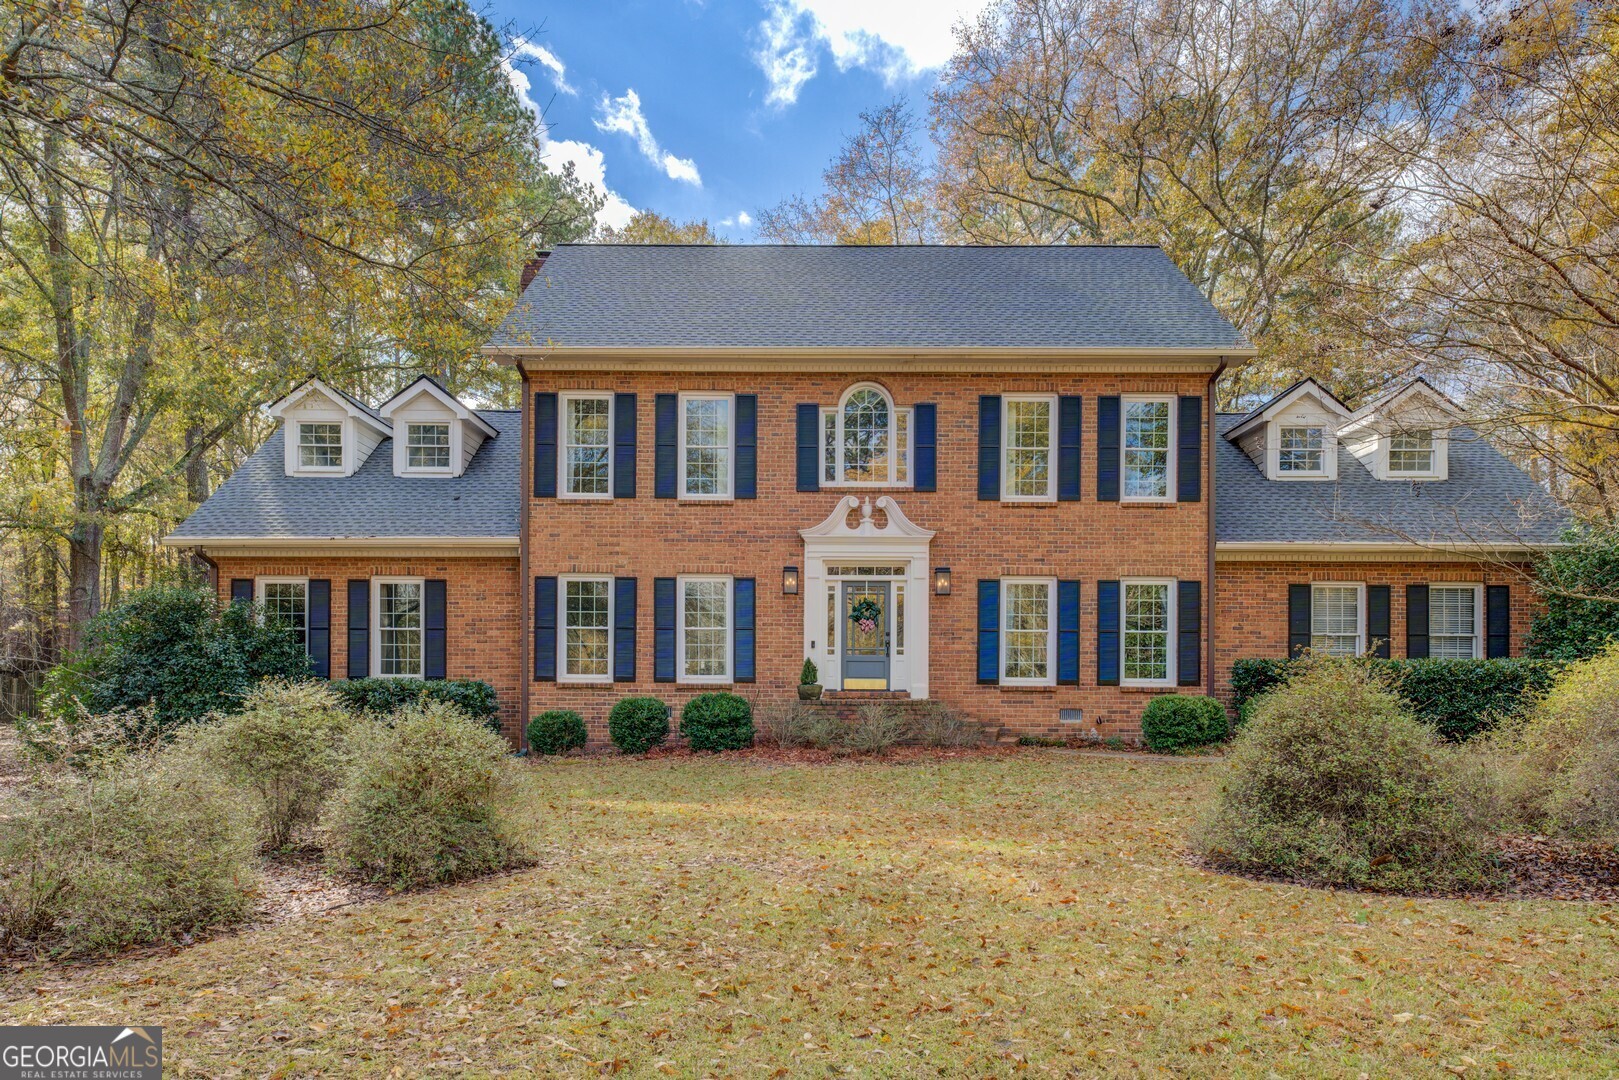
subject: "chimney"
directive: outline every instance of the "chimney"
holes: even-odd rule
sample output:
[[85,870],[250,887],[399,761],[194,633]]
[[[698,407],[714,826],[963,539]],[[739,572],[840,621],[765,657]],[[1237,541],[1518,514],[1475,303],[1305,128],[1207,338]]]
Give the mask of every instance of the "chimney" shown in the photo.
[[519,289],[520,293],[526,290],[533,279],[537,276],[551,252],[548,248],[535,252],[535,255],[526,261],[521,272]]

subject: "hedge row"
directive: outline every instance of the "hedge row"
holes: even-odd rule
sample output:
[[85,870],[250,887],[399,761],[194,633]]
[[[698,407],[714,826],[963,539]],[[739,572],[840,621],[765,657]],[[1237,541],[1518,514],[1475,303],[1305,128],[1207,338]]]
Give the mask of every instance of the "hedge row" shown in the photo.
[[361,678],[331,681],[330,685],[349,710],[376,716],[388,716],[407,705],[424,702],[439,701],[455,705],[497,734],[501,733],[495,689],[489,683],[477,680],[426,680],[395,678]]
[[[1492,727],[1501,720],[1521,717],[1537,697],[1547,691],[1563,665],[1555,661],[1514,658],[1471,660],[1366,658],[1360,662],[1373,672],[1383,677],[1419,718],[1448,740],[1463,741]],[[1308,660],[1244,659],[1233,664],[1232,684],[1238,719],[1247,719],[1249,702],[1286,682],[1295,668]]]

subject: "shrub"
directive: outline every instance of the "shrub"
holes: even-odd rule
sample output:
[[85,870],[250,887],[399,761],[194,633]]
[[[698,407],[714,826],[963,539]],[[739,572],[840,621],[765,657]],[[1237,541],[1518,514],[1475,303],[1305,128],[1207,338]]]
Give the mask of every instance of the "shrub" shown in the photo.
[[1143,742],[1154,751],[1169,752],[1204,746],[1224,740],[1229,732],[1225,708],[1214,698],[1196,695],[1169,694],[1153,698],[1145,710],[1141,721]]
[[252,820],[238,796],[182,747],[134,754],[108,768],[42,771],[0,805],[0,944],[24,942],[57,955],[84,955],[159,940],[239,921],[253,911],[257,877]]
[[1525,824],[1536,830],[1575,836],[1619,836],[1619,642],[1592,658],[1569,665],[1527,720],[1506,742],[1521,755],[1516,801],[1525,811]]
[[620,699],[611,709],[608,720],[609,739],[624,754],[644,753],[664,743],[669,735],[669,709],[660,699],[646,696],[633,696]]
[[755,741],[757,745],[793,749],[813,745],[811,737],[822,724],[822,719],[828,711],[802,702],[773,702],[760,706],[755,717]]
[[817,683],[818,677],[818,670],[812,659],[806,658],[801,670],[800,685],[813,685]]
[[924,746],[940,748],[958,748],[979,746],[984,742],[985,734],[982,726],[966,718],[963,714],[940,703],[929,701],[916,706],[907,736]]
[[334,866],[400,889],[464,880],[524,863],[527,857],[511,821],[512,767],[506,742],[453,705],[440,701],[426,701],[406,707],[394,718],[391,731],[378,726],[356,742],[355,759],[322,820],[328,859]]
[[109,764],[130,753],[150,748],[161,739],[162,727],[151,704],[138,709],[117,709],[101,714],[92,713],[79,698],[69,696],[57,700],[55,707],[16,719],[15,728],[26,755],[37,764],[83,768]]
[[354,722],[328,683],[267,680],[249,693],[240,712],[199,728],[193,737],[200,755],[230,783],[253,794],[259,826],[259,842],[265,850],[287,847],[298,829],[317,820],[324,803],[339,781],[344,760],[344,741]]
[[496,734],[501,734],[498,701],[492,684],[478,680],[429,680],[386,678],[336,680],[331,683],[349,709],[385,721],[406,706],[428,702],[440,702],[452,705]]
[[1526,646],[1528,656],[1565,661],[1592,657],[1619,638],[1619,604],[1613,601],[1615,582],[1619,582],[1619,528],[1596,526],[1572,531],[1565,538],[1571,546],[1546,553],[1535,567],[1542,586],[1538,591],[1543,604],[1532,622]]
[[754,726],[751,705],[743,698],[732,693],[715,692],[697,695],[681,709],[680,732],[694,751],[720,751],[744,749],[753,744]]
[[1285,683],[1289,674],[1289,660],[1269,658],[1245,658],[1234,661],[1231,681],[1233,697],[1233,707],[1242,723],[1245,706],[1251,701]]
[[875,703],[861,706],[854,721],[843,724],[837,741],[841,748],[857,754],[882,754],[901,741],[906,734],[904,721],[896,710],[884,704]]
[[530,722],[527,729],[528,745],[532,751],[544,755],[559,754],[586,746],[588,738],[585,722],[579,713],[571,710],[548,710],[537,715]]
[[1233,744],[1220,793],[1193,840],[1214,864],[1243,870],[1276,873],[1318,884],[1411,891],[1451,890],[1493,883],[1499,875],[1490,855],[1491,825],[1452,750],[1440,743],[1385,684],[1362,665],[1339,661],[1316,661],[1262,700]]

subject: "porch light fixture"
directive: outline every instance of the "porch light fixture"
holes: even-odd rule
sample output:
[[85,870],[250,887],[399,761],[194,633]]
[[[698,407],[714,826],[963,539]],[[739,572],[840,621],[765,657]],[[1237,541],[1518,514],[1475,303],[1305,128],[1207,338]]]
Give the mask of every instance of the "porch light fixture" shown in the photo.
[[933,570],[935,594],[941,596],[947,596],[951,594],[951,572],[949,567],[938,567]]
[[797,595],[799,591],[799,567],[790,565],[783,568],[782,591],[784,595]]

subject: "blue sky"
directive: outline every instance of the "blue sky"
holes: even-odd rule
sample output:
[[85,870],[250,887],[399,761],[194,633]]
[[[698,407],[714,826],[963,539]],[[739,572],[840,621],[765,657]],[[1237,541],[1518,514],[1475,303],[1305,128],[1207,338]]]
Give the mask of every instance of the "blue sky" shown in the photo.
[[731,240],[751,240],[758,212],[799,191],[816,191],[821,171],[846,134],[854,130],[859,112],[906,94],[919,112],[953,44],[952,25],[982,9],[982,0],[572,0],[566,4],[498,0],[485,10],[492,22],[518,35],[512,78],[522,96],[543,111],[549,162],[568,162],[610,197],[603,221],[620,225],[634,209],[653,210],[680,220],[704,217]]

